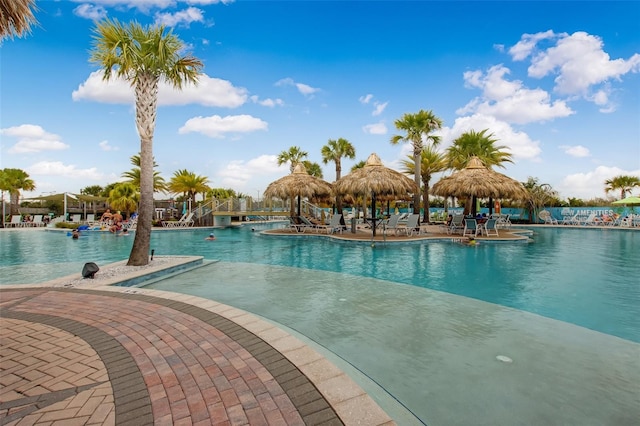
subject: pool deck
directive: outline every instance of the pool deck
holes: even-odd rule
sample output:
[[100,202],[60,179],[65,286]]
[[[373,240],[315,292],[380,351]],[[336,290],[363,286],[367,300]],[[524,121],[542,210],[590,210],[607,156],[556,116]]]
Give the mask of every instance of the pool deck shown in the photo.
[[317,351],[284,330],[247,312],[209,300],[175,293],[111,285],[123,281],[135,283],[138,277],[203,261],[197,257],[155,258],[151,266],[121,274],[125,262],[103,266],[94,280],[82,279],[79,274],[36,285],[3,286],[0,292],[0,424],[5,425],[187,425],[392,425],[397,424],[359,385]]

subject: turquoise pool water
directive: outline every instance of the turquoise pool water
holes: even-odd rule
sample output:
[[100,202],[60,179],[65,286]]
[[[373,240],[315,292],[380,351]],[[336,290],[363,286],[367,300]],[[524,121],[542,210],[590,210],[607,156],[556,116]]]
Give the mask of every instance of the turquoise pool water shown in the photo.
[[[375,244],[344,242],[310,236],[290,238],[260,235],[259,231],[275,225],[255,225],[256,233],[249,227],[216,230],[217,241],[204,241],[210,230],[199,229],[153,232],[151,246],[157,255],[187,254],[225,261],[299,268],[372,278],[447,292],[518,309],[574,324],[640,343],[640,261],[640,232],[604,229],[538,228],[533,237],[535,243],[481,244],[475,248],[449,242],[424,242]],[[133,237],[117,237],[109,233],[87,232],[78,240],[73,240],[64,233],[53,231],[18,231],[0,232],[0,284],[36,283],[81,271],[85,262],[95,262],[99,265],[127,258],[133,242]],[[290,278],[293,283],[296,279],[295,272]]]

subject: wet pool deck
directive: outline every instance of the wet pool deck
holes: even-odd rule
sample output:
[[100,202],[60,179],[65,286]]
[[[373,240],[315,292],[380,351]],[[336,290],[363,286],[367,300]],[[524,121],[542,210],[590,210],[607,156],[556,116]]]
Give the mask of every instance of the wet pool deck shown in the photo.
[[155,260],[159,265],[130,273],[109,275],[110,265],[103,267],[94,280],[82,279],[79,274],[36,285],[4,286],[0,292],[0,424],[7,425],[137,425],[210,425],[391,425],[396,424],[364,390],[342,371],[312,348],[280,328],[244,311],[202,298],[174,293],[110,285],[122,281],[135,282],[137,277],[196,262],[201,258],[183,257]]

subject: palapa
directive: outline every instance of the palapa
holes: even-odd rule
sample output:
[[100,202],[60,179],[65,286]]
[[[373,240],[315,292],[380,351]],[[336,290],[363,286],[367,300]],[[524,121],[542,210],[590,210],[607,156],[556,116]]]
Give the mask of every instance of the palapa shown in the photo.
[[[403,198],[410,194],[413,194],[417,189],[413,180],[401,173],[384,166],[377,154],[372,153],[367,160],[364,167],[352,171],[347,175],[336,181],[333,185],[334,191],[336,195],[351,195],[372,196],[372,213],[371,217],[375,220],[375,207],[376,197],[383,197],[387,199],[392,197]],[[373,236],[377,232],[373,226]]]
[[274,197],[284,199],[293,198],[298,197],[298,215],[300,215],[300,206],[302,197],[310,198],[317,197],[327,197],[332,195],[332,185],[321,179],[315,177],[308,174],[305,167],[301,164],[297,164],[292,173],[273,182],[265,189],[264,196],[268,198]]
[[436,195],[447,197],[448,196],[454,196],[460,198],[472,197],[483,198],[493,198],[524,199],[528,198],[529,194],[522,184],[516,180],[487,168],[478,157],[473,156],[470,160],[465,168],[447,177],[443,178],[433,185],[431,192]]

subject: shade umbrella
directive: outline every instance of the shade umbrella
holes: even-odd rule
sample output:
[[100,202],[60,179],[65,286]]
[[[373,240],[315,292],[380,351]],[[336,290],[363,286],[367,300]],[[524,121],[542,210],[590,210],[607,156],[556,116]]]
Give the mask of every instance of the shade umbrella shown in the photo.
[[328,196],[332,194],[332,185],[321,179],[315,177],[308,174],[305,167],[301,164],[297,164],[293,172],[289,175],[283,177],[275,181],[268,185],[264,192],[264,197],[275,197],[283,199],[298,197],[298,215],[300,215],[301,209],[301,198],[324,197]]
[[454,173],[451,176],[445,177],[432,186],[432,194],[446,197],[451,196],[459,198],[473,197],[478,198],[492,198],[527,199],[529,194],[522,184],[518,181],[507,176],[487,168],[478,157],[473,156],[469,161],[465,168]]
[[351,195],[372,196],[371,216],[373,221],[373,234],[375,237],[376,232],[375,219],[375,209],[376,197],[403,197],[409,194],[413,194],[417,189],[413,180],[401,173],[384,166],[377,154],[372,153],[367,160],[364,167],[354,170],[347,175],[337,180],[333,186],[336,195]]
[[634,196],[630,196],[623,199],[612,202],[612,204],[617,205],[633,205],[640,204],[640,197]]

